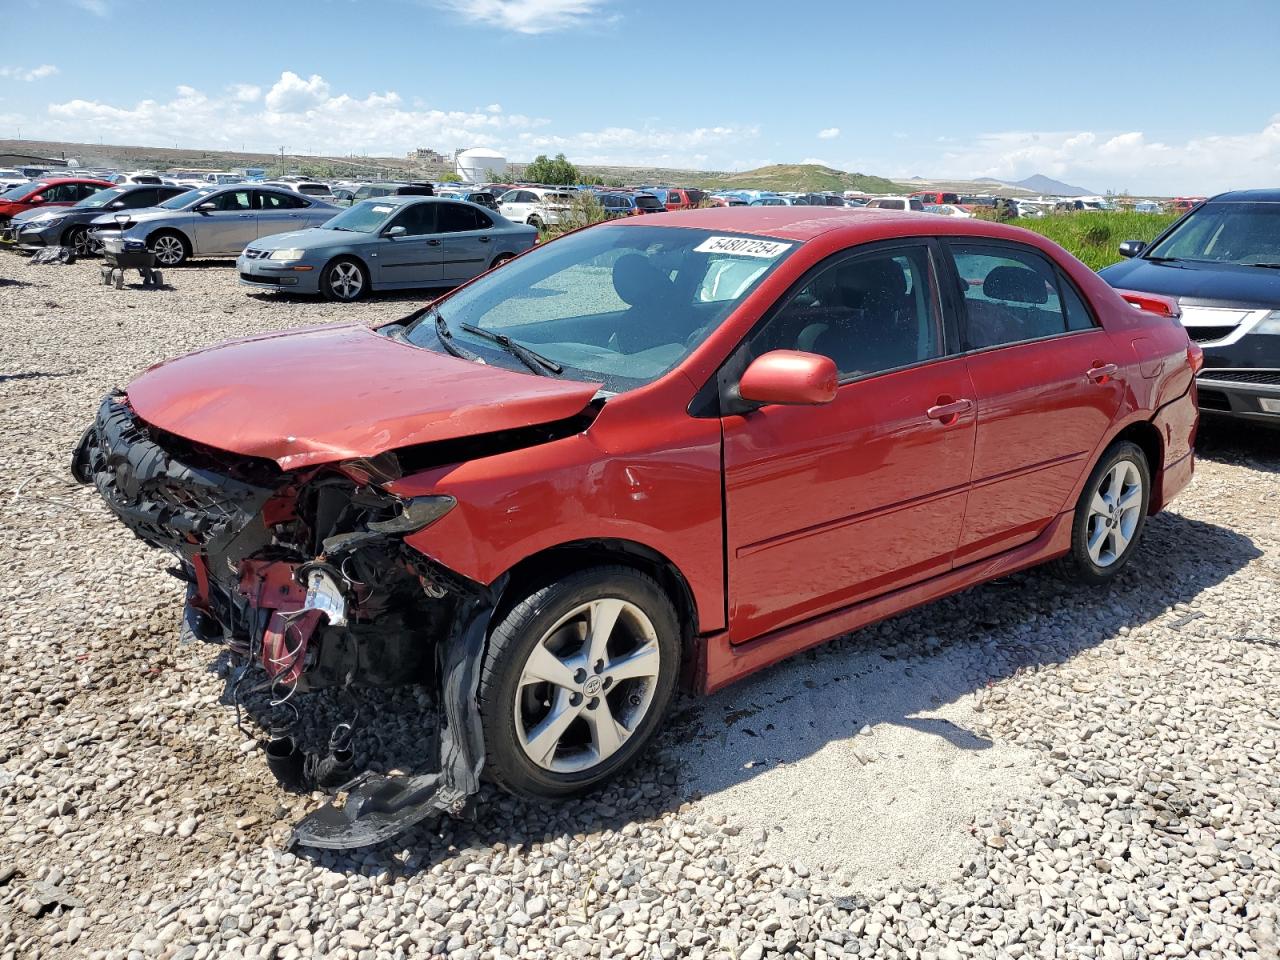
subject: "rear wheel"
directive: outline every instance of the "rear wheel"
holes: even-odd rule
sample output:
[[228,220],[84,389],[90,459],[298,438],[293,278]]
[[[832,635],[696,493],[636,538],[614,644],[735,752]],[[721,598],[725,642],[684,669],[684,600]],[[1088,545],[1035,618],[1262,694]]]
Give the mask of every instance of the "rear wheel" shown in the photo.
[[657,582],[632,568],[609,566],[577,572],[532,591],[504,615],[491,632],[478,698],[486,747],[485,776],[516,795],[538,799],[564,797],[579,793],[618,773],[636,758],[658,729],[673,693],[680,660],[679,624],[673,605]]
[[538,216],[534,215],[529,217],[527,221],[528,225],[532,226],[540,232],[545,228],[541,220]]
[[490,269],[495,269],[500,266],[513,259],[513,255],[508,253],[503,253],[496,256],[490,265]]
[[368,291],[368,279],[364,266],[357,260],[350,258],[337,258],[325,268],[320,285],[323,295],[328,299],[333,301],[350,302],[358,300]]
[[173,231],[163,231],[151,237],[151,249],[155,255],[156,262],[165,267],[174,267],[182,265],[190,256],[190,249],[185,238],[181,235]]
[[1086,482],[1075,509],[1070,552],[1060,562],[1060,569],[1069,579],[1092,584],[1103,584],[1113,579],[1130,560],[1140,540],[1145,524],[1150,495],[1150,471],[1145,454],[1136,444],[1122,440],[1108,448]]

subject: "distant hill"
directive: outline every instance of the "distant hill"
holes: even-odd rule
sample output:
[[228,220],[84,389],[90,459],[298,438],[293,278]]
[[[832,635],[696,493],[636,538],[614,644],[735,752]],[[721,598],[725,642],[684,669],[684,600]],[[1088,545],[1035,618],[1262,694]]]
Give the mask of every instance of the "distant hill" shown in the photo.
[[851,190],[872,193],[897,193],[900,187],[894,181],[878,176],[847,172],[816,164],[777,164],[743,172],[704,174],[692,181],[694,186],[712,189],[754,189],[776,191],[818,192]]
[[1034,174],[1024,179],[1015,181],[1001,181],[990,177],[979,178],[979,182],[988,182],[1023,188],[1037,194],[1044,194],[1066,196],[1094,196],[1096,192],[1080,187],[1071,185],[1040,174]]

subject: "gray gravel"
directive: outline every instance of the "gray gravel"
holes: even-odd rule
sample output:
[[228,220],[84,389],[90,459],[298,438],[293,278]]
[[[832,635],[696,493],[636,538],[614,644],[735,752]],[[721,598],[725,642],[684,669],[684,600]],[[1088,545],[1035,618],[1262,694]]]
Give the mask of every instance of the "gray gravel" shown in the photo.
[[[225,263],[167,272],[176,290],[112,292],[95,285],[96,264],[36,267],[5,255],[0,258],[0,621],[9,722],[0,731],[0,958],[407,957],[677,957],[746,960],[774,957],[1276,957],[1280,886],[1280,447],[1276,437],[1209,425],[1194,488],[1150,526],[1142,554],[1111,591],[1075,590],[1036,570],[971,591],[829,645],[703,702],[682,700],[659,748],[622,781],[581,802],[539,809],[488,791],[476,821],[414,831],[384,849],[300,857],[280,850],[291,823],[320,799],[282,793],[236,728],[224,695],[227,664],[214,648],[177,645],[178,588],[163,572],[166,561],[131,538],[66,472],[67,454],[102,394],[153,361],[225,338],[303,324],[400,317],[421,298],[376,299],[352,308],[247,295]],[[412,690],[378,700],[358,748],[376,769],[411,760],[421,737],[419,699]]]

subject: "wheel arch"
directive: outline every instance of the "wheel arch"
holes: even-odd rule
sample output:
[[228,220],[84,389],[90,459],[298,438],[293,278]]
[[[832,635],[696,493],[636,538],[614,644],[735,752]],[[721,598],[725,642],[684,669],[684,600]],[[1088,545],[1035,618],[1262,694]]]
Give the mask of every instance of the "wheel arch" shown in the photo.
[[518,561],[506,574],[507,582],[495,609],[495,621],[538,583],[597,566],[626,566],[648,575],[658,582],[674,605],[680,622],[683,659],[680,682],[687,688],[693,677],[699,629],[697,608],[689,582],[674,562],[657,550],[635,541],[616,538],[590,538],[554,545]]
[[1161,482],[1164,466],[1164,442],[1159,431],[1150,420],[1140,419],[1125,426],[1112,437],[1106,449],[1118,442],[1125,441],[1132,442],[1142,450],[1147,460],[1151,487],[1149,498],[1148,514],[1155,514],[1163,507]]
[[320,269],[319,281],[323,282],[324,276],[333,263],[339,260],[355,260],[365,272],[369,292],[376,288],[372,269],[367,260],[359,254],[349,249],[336,253],[329,257]]
[[181,228],[169,225],[156,227],[148,232],[144,242],[149,250],[153,241],[157,236],[166,233],[176,234],[186,247],[188,257],[193,257],[195,253],[195,248],[191,237]]

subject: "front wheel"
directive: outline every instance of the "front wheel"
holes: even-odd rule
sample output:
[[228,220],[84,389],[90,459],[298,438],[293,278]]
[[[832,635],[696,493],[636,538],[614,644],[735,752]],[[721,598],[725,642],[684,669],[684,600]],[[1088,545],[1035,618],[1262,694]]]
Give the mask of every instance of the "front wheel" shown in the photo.
[[158,234],[152,238],[151,246],[156,262],[165,267],[174,267],[182,265],[190,256],[190,250],[184,238],[175,232],[166,231]]
[[62,240],[62,246],[70,248],[76,257],[85,257],[94,252],[93,245],[86,228],[82,227],[74,227],[67,231]]
[[1113,579],[1130,560],[1140,540],[1145,524],[1150,495],[1150,470],[1145,454],[1136,444],[1122,440],[1108,448],[1086,482],[1075,509],[1070,553],[1060,561],[1060,570],[1070,579],[1091,584],[1104,584]]
[[362,263],[350,258],[340,258],[328,264],[321,278],[321,290],[326,299],[344,302],[353,302],[364,296],[368,289],[368,279]]
[[629,567],[609,566],[579,571],[533,591],[508,610],[492,630],[478,696],[487,756],[484,776],[516,795],[534,799],[554,799],[578,794],[617,774],[637,757],[656,732],[672,697],[679,668],[681,647],[678,618],[670,599],[655,580]]

